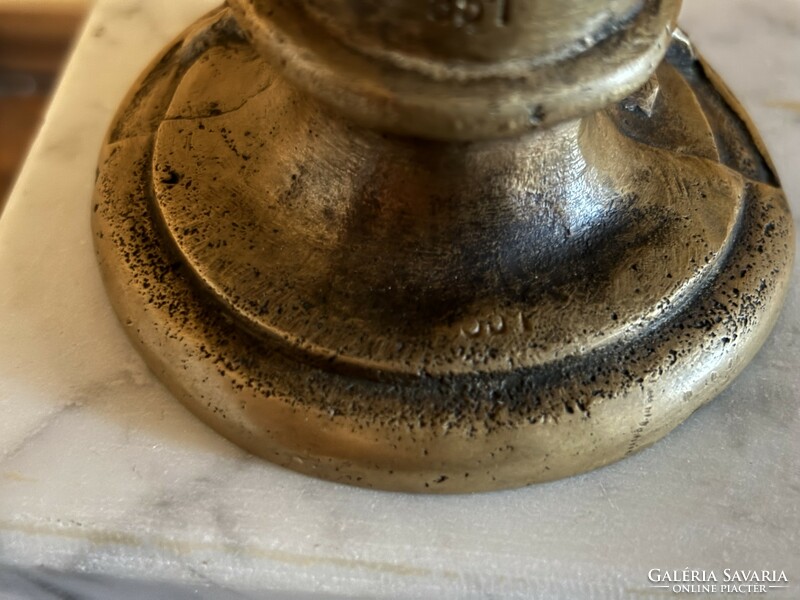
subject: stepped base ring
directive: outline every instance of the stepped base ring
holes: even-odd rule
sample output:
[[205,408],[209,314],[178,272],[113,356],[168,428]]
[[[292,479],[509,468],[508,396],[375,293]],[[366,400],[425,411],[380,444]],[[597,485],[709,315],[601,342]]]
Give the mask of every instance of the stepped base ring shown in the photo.
[[[392,372],[354,360],[364,371],[298,350],[279,336],[257,334],[241,320],[234,297],[222,302],[187,260],[191,247],[179,244],[158,198],[158,189],[178,183],[175,174],[158,169],[159,136],[176,93],[191,66],[208,60],[209,48],[238,46],[246,53],[247,40],[238,35],[227,11],[221,10],[194,26],[156,62],[124,103],[111,130],[101,159],[92,220],[97,251],[114,309],[151,368],[193,412],[220,433],[255,454],[290,469],[339,482],[389,490],[448,493],[502,489],[561,478],[609,464],[657,441],[725,387],[750,360],[771,330],[786,291],[794,247],[791,215],[760,141],[733,97],[684,41],[676,40],[663,68],[680,74],[682,85],[692,89],[714,135],[710,140],[720,158],[712,171],[733,190],[725,214],[731,217],[702,277],[690,279],[671,307],[644,306],[640,325],[584,352],[575,351],[507,368],[421,368]],[[630,138],[640,134],[631,120],[653,110],[683,111],[683,106],[660,107],[646,90],[595,118],[610,119]],[[199,107],[194,123],[240,109],[219,98],[219,108]],[[239,83],[225,82],[233,90],[254,85],[253,70],[262,68],[252,61],[241,66]],[[689,155],[685,164],[708,166],[710,159]],[[210,180],[191,182],[192,189],[216,189]],[[621,317],[609,312],[601,329]],[[542,316],[542,320],[558,321],[558,312]],[[588,332],[575,331],[564,344]],[[242,170],[252,158],[240,157]]]

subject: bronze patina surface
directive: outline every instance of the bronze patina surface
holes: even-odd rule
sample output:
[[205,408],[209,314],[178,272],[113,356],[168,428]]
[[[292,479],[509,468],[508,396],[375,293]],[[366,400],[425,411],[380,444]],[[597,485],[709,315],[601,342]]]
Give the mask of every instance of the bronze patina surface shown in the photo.
[[257,455],[304,473],[364,486],[407,491],[458,492],[504,488],[568,476],[613,462],[658,440],[723,388],[744,367],[770,332],[786,290],[793,246],[792,220],[771,162],[743,110],[674,24],[680,6],[676,0],[395,0],[231,0],[183,33],[140,79],[118,113],[101,156],[93,219],[98,254],[114,307],[153,370],[189,408],[218,431]]

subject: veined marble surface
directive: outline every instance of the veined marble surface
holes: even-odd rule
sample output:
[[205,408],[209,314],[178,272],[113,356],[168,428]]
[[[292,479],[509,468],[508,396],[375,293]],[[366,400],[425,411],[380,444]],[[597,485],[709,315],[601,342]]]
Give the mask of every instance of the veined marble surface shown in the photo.
[[[649,569],[764,569],[786,571],[789,588],[770,590],[766,597],[800,597],[800,280],[797,270],[783,316],[760,354],[728,390],[656,446],[615,465],[569,480],[508,492],[456,497],[415,496],[366,491],[306,478],[248,456],[193,418],[152,376],[126,338],[107,301],[93,253],[89,217],[96,157],[111,116],[136,76],[167,41],[219,0],[98,0],[37,141],[0,222],[0,578],[0,598],[249,598],[271,589],[274,597],[479,598],[664,598],[669,592],[650,588]],[[767,143],[798,217],[800,205],[800,0],[686,0],[681,24],[751,112]]]

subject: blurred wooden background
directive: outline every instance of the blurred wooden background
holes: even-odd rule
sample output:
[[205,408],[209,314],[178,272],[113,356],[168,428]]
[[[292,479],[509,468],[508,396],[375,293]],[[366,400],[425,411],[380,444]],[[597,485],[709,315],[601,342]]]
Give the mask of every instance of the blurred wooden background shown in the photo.
[[89,6],[89,0],[0,0],[0,207],[2,207],[39,125],[55,83]]

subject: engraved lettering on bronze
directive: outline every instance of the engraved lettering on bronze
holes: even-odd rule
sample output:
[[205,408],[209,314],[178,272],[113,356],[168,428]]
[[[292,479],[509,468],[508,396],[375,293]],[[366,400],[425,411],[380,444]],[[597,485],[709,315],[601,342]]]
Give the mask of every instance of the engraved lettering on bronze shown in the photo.
[[480,21],[484,13],[484,8],[482,0],[430,0],[430,9],[429,14],[432,20],[441,23],[450,25],[456,28],[461,28],[467,25],[474,24]]
[[490,3],[495,5],[494,11],[487,9],[483,0],[429,0],[429,15],[431,20],[458,28],[479,23],[485,21],[484,17],[492,19],[489,13],[494,12],[494,18],[490,23],[497,27],[506,27],[511,21],[511,0],[486,0]]
[[497,0],[498,8],[496,21],[498,26],[505,27],[510,23],[511,19],[511,6],[512,0]]

